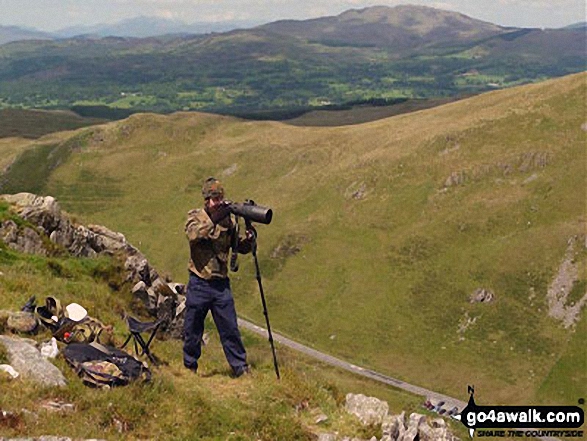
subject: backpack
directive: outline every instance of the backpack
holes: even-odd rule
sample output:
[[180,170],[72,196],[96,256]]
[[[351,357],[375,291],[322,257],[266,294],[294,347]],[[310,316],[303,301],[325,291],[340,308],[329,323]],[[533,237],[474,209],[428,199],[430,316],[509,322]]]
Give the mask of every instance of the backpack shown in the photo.
[[53,297],[47,297],[45,301],[45,306],[37,307],[35,311],[38,320],[50,330],[53,336],[58,340],[67,343],[73,342],[88,343],[95,341],[99,341],[100,334],[107,327],[98,320],[89,316],[84,317],[82,320],[77,321],[73,320],[68,317],[67,309],[62,306],[59,300]]
[[66,360],[75,370],[78,375],[86,385],[96,387],[110,387],[126,385],[133,381],[141,380],[146,382],[151,380],[151,373],[147,365],[125,352],[114,347],[102,345],[93,341],[92,343],[71,343],[64,349],[63,354]]

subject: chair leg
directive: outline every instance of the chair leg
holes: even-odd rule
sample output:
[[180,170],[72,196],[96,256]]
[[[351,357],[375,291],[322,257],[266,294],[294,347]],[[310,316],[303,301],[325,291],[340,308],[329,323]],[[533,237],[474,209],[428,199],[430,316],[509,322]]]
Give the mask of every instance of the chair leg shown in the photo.
[[141,349],[141,353],[138,355],[142,355],[145,354],[148,350],[148,346],[147,344],[142,337],[140,333],[136,333],[134,336],[136,341],[140,345]]
[[132,337],[132,332],[127,338],[121,347],[121,349],[125,347],[129,342]]
[[133,337],[134,337],[133,341],[134,345],[135,353],[137,356],[140,356],[139,350],[137,342],[137,334],[135,333],[133,333]]
[[157,331],[161,324],[158,324],[153,330],[149,339],[146,345],[148,348],[154,338],[157,332]]
[[152,334],[147,343],[145,341],[139,333],[135,334],[135,339],[141,347],[142,349],[140,355],[146,355],[151,362],[156,365],[160,363],[150,351],[149,346],[155,335],[155,334],[156,329]]

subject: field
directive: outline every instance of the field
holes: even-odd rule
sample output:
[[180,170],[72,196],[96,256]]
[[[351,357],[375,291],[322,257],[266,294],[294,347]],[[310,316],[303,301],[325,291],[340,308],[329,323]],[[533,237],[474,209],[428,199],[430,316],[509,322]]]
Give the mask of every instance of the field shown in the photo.
[[[201,181],[212,174],[225,182],[229,198],[240,201],[249,198],[274,209],[274,220],[270,226],[259,226],[260,263],[273,327],[287,336],[334,355],[416,384],[465,400],[467,384],[473,383],[485,403],[522,404],[534,403],[573,404],[587,392],[584,350],[585,314],[581,313],[577,324],[567,329],[549,315],[547,293],[571,242],[573,258],[580,268],[572,295],[574,303],[583,297],[586,280],[585,221],[585,73],[556,80],[490,93],[429,109],[358,125],[338,127],[300,127],[274,122],[254,122],[205,114],[177,113],[168,116],[141,114],[102,126],[82,129],[54,147],[62,154],[59,165],[19,188],[17,174],[5,176],[5,188],[37,191],[55,196],[65,209],[87,223],[100,223],[125,234],[160,269],[179,282],[186,282],[187,247],[182,229],[186,212],[200,202]],[[240,272],[232,276],[238,313],[260,324],[264,323],[250,256],[242,256]],[[492,303],[470,303],[471,294],[482,287],[496,295]],[[13,166],[26,168],[27,156]],[[39,143],[31,142],[29,149],[42,149]],[[41,161],[39,152],[30,161]]]

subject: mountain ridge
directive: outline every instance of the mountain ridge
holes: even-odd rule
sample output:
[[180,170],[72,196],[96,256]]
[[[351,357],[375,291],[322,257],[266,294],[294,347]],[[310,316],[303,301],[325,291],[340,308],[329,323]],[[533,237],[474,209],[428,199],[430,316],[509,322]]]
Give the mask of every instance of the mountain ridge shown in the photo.
[[407,7],[351,10],[338,16],[295,22],[279,22],[250,29],[203,35],[151,37],[147,38],[109,37],[96,39],[90,36],[42,42],[14,42],[0,46],[0,106],[58,108],[80,106],[167,112],[177,110],[200,110],[242,114],[261,110],[313,108],[374,99],[389,101],[400,98],[436,98],[468,94],[530,82],[584,70],[585,63],[584,34],[576,30],[549,30],[504,28],[451,12],[430,8]]
[[53,34],[45,32],[32,29],[25,28],[17,26],[12,26],[0,25],[0,45],[14,41],[27,40],[50,40],[54,38]]
[[479,39],[505,32],[506,28],[472,18],[460,13],[424,6],[400,5],[395,7],[377,6],[361,9],[352,9],[344,12],[337,16],[295,21],[279,21],[261,26],[258,28],[267,29],[278,34],[291,35],[302,35],[309,40],[329,44],[349,44],[357,42],[378,47],[393,45],[395,50],[402,51],[423,45],[451,40],[458,41],[463,37],[469,40],[475,38]]

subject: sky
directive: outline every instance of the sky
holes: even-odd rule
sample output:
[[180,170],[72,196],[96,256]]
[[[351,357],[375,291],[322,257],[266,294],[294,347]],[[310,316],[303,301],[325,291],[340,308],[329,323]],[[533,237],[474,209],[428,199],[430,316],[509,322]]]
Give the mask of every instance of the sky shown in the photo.
[[0,25],[14,25],[46,31],[53,31],[72,26],[111,23],[139,16],[155,16],[179,20],[187,23],[206,22],[251,21],[259,24],[284,19],[305,19],[339,14],[344,11],[378,5],[393,6],[400,4],[418,4],[460,12],[471,17],[504,26],[556,28],[587,20],[585,0],[404,0],[245,0],[0,0]]

